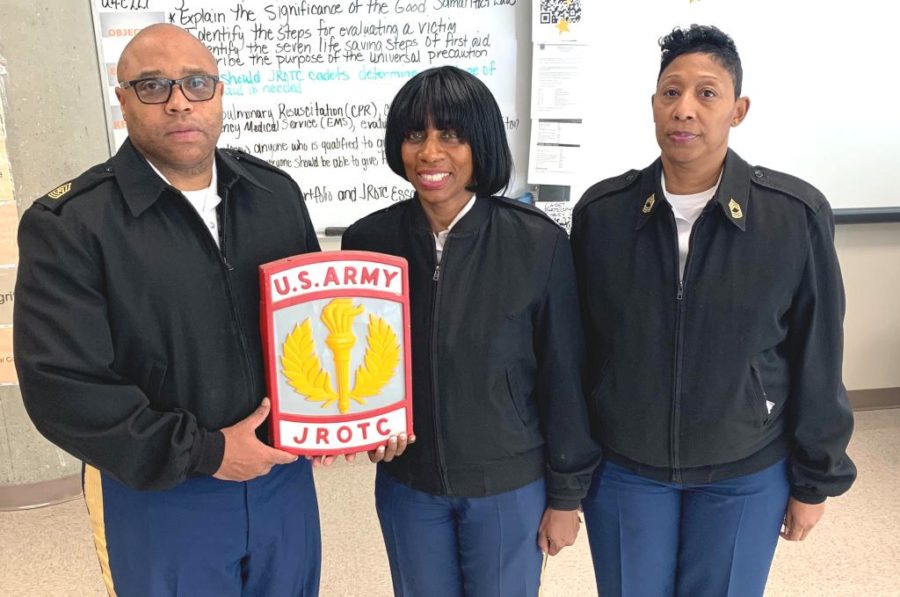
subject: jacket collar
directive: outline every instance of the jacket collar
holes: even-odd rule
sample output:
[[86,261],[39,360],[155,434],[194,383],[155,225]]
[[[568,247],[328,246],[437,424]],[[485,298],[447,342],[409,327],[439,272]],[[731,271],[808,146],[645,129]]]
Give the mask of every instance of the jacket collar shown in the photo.
[[[492,206],[492,199],[489,197],[477,197],[473,206],[453,227],[450,234],[455,237],[457,236],[470,234],[482,227]],[[414,228],[431,233],[431,227],[417,194],[411,201],[411,212]]]
[[[742,231],[746,231],[746,220],[749,206],[751,167],[735,151],[728,149],[725,160],[724,169],[719,186],[712,201],[718,205],[726,219]],[[639,229],[659,211],[660,204],[666,201],[661,186],[662,159],[658,159],[643,171],[639,188],[641,201],[637,209],[635,229]]]
[[[139,153],[128,137],[111,161],[115,176],[129,209],[134,217],[139,217],[166,192],[180,192],[157,175],[144,156]],[[219,192],[223,189],[229,190],[236,182],[242,178],[266,191],[272,192],[247,170],[245,166],[232,156],[217,149],[216,152]]]

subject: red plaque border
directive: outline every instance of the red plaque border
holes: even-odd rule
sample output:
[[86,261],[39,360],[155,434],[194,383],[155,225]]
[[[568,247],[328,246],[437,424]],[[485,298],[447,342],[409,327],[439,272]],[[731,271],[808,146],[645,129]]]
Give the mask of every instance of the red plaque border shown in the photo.
[[[336,455],[354,453],[371,450],[387,443],[386,438],[361,446],[357,445],[344,449],[337,447],[326,449],[303,449],[283,444],[280,435],[280,421],[289,421],[313,424],[320,423],[352,423],[360,419],[360,415],[371,417],[405,408],[406,434],[413,434],[409,286],[407,261],[400,257],[367,251],[331,251],[299,255],[264,264],[259,267],[260,277],[260,309],[263,355],[268,393],[271,401],[270,436],[273,445],[280,449],[302,455]],[[281,412],[277,381],[278,369],[276,360],[274,336],[274,310],[304,302],[337,297],[372,298],[397,302],[402,308],[404,353],[403,368],[405,395],[403,399],[380,408],[342,415],[329,415],[312,417]],[[302,266],[345,261],[359,261],[396,267],[401,270],[401,293],[397,295],[392,293],[370,289],[356,289],[352,291],[342,287],[313,291],[305,294],[276,301],[271,291],[271,279],[283,272]]]

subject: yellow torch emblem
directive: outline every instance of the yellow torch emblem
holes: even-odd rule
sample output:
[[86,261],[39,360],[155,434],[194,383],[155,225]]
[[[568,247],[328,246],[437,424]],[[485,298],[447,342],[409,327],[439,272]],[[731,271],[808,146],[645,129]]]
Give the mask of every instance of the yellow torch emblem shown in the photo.
[[322,409],[336,401],[340,414],[349,412],[351,399],[360,404],[365,404],[365,398],[377,396],[394,375],[396,368],[400,361],[400,347],[395,331],[380,317],[370,314],[367,333],[367,346],[363,361],[356,371],[354,385],[350,388],[350,363],[352,350],[357,341],[352,329],[353,320],[364,311],[361,305],[353,305],[353,298],[337,298],[330,301],[322,310],[321,319],[330,333],[324,341],[333,354],[335,375],[337,379],[337,392],[333,388],[329,374],[322,369],[317,353],[309,317],[294,327],[283,344],[281,360],[282,371],[291,387],[310,401],[322,402]]

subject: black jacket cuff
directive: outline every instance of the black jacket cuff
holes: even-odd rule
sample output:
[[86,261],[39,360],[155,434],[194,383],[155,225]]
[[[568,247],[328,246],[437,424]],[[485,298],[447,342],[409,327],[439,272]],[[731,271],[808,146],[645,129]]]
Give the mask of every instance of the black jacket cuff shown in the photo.
[[200,429],[191,452],[191,464],[189,476],[211,476],[220,468],[224,455],[225,445],[225,438],[221,431],[208,431]]
[[811,492],[803,488],[795,486],[791,488],[791,497],[805,504],[819,504],[825,502],[827,496]]

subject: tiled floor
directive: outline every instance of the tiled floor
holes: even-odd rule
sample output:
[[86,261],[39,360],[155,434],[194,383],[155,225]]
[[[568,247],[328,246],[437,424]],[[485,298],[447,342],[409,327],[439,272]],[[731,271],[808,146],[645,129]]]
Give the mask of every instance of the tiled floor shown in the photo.
[[[810,538],[802,544],[782,543],[777,551],[766,596],[873,597],[900,596],[900,409],[857,413],[857,425],[850,451],[860,470],[859,481],[846,496],[829,501],[826,516]],[[60,505],[28,511],[0,513],[0,594],[13,597],[100,596],[104,594],[92,548],[83,501],[77,500]],[[342,462],[329,469],[316,472],[322,518],[324,559],[321,597],[377,597],[390,595],[390,579],[372,502],[372,467],[366,461],[348,465]],[[545,577],[544,597],[589,597],[595,594],[586,536],[582,533],[576,545],[550,561]]]

